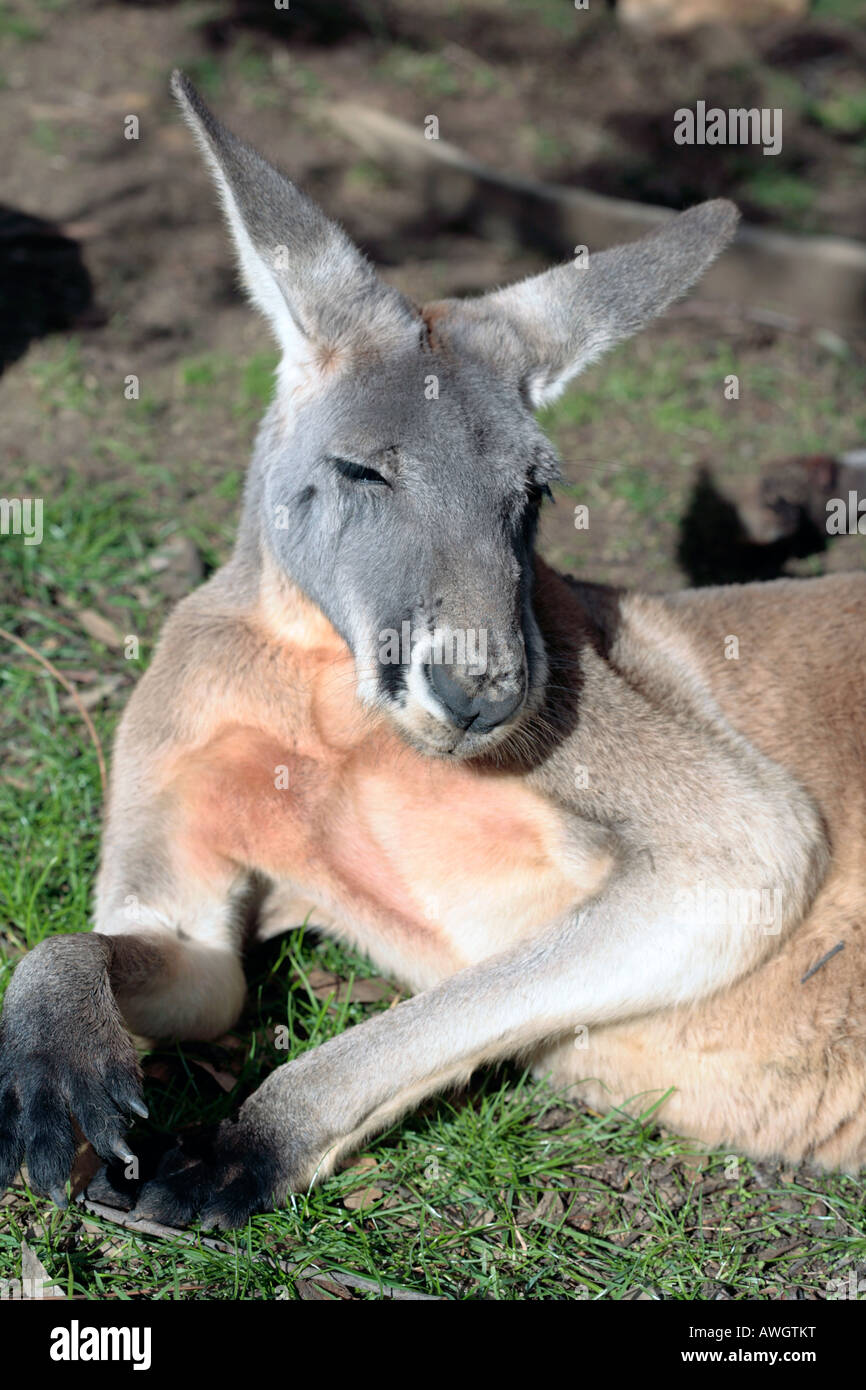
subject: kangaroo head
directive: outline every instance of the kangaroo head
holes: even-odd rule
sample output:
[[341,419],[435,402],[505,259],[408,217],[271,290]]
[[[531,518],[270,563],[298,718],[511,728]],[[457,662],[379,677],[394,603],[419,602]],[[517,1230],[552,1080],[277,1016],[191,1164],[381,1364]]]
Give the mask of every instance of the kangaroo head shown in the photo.
[[532,606],[533,546],[540,503],[559,470],[556,453],[532,417],[534,409],[555,397],[569,379],[613,344],[632,334],[690,287],[732,237],[738,213],[729,202],[711,201],[682,214],[633,244],[590,255],[586,266],[571,263],[473,301],[446,300],[420,310],[382,280],[341,230],[283,175],[216,122],[184,75],[175,73],[172,87],[214,173],[249,294],[269,321],[283,352],[276,393],[261,430],[247,490],[245,521],[261,551],[322,611],[354,654],[359,699],[385,710],[410,740],[426,752],[471,758],[506,738],[541,700],[548,669]]

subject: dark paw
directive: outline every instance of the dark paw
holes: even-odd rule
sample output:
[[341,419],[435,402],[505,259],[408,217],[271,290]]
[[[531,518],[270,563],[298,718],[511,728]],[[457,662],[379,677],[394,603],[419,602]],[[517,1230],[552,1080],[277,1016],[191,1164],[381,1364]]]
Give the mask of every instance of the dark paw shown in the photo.
[[150,1134],[143,1133],[136,1136],[135,1147],[136,1162],[134,1175],[130,1173],[128,1165],[117,1159],[107,1163],[93,1176],[87,1185],[86,1192],[88,1199],[112,1207],[126,1211],[133,1210],[144,1186],[156,1176],[168,1150],[175,1148],[173,1137],[158,1133]]
[[123,1025],[109,985],[104,945],[94,937],[60,937],[44,943],[21,962],[8,989],[0,1029],[0,1191],[7,1186],[25,1160],[31,1186],[62,1204],[76,1149],[72,1117],[98,1154],[107,1161],[117,1156],[127,1163],[133,1156],[125,1138],[131,1114],[145,1115],[135,1049]]
[[154,1178],[143,1186],[133,1216],[157,1221],[170,1226],[186,1226],[198,1217],[205,1227],[229,1229],[244,1225],[250,1216],[278,1206],[287,1189],[277,1152],[240,1120],[226,1120],[215,1129],[184,1139],[164,1157]]

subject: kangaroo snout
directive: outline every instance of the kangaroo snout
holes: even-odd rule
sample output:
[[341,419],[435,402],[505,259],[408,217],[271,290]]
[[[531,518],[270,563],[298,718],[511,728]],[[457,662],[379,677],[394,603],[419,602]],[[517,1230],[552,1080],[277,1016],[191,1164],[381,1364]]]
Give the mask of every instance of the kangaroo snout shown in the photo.
[[435,695],[454,725],[463,730],[471,729],[475,733],[487,733],[508,720],[523,704],[526,696],[526,669],[524,664],[504,681],[498,680],[493,684],[484,677],[472,676],[462,667],[434,662],[429,669],[429,680]]

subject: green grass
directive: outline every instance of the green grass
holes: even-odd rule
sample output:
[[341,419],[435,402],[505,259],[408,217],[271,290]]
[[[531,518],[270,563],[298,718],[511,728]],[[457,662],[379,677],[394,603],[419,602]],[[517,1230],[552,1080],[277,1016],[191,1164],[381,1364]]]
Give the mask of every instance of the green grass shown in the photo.
[[794,174],[760,168],[743,179],[740,185],[741,196],[750,199],[769,212],[780,215],[805,213],[814,205],[815,191],[808,181]]
[[185,59],[183,65],[184,70],[196,86],[209,98],[216,99],[222,90],[224,82],[224,74],[222,64],[215,58],[210,53]]
[[862,0],[813,0],[812,13],[817,17],[835,20],[842,24],[861,24],[863,15]]
[[[539,416],[541,425],[556,438],[564,441],[577,430],[593,430],[611,440],[625,428],[641,431],[645,441],[654,433],[667,441],[667,454],[674,453],[679,441],[705,441],[711,436],[715,446],[737,442],[746,434],[763,446],[756,428],[752,406],[758,401],[772,408],[766,448],[773,453],[835,447],[828,431],[839,435],[839,447],[853,447],[845,442],[866,433],[866,409],[858,395],[866,386],[866,370],[861,362],[847,362],[836,368],[825,364],[822,371],[804,371],[798,363],[785,362],[782,353],[735,355],[728,344],[705,345],[700,352],[672,337],[659,336],[650,346],[640,339],[615,351],[578,381],[573,388]],[[850,406],[840,421],[835,391],[841,378],[851,395]],[[725,378],[731,374],[739,376],[740,400],[728,402],[724,395]]]
[[564,37],[579,35],[582,13],[574,7],[572,0],[517,0],[514,9],[523,14],[528,22],[536,23]]
[[206,411],[211,409],[215,392],[230,392],[233,412],[237,418],[259,420],[272,396],[278,353],[265,351],[255,355],[242,364],[227,355],[213,353],[182,359],[177,370],[182,402]]
[[834,133],[847,137],[862,137],[866,132],[866,91],[836,92],[821,101],[814,103],[811,109],[814,118],[823,126]]
[[463,80],[455,65],[442,55],[434,52],[419,52],[404,45],[394,44],[379,61],[377,67],[384,80],[391,81],[417,90],[421,96],[440,98],[459,95],[463,86]]
[[0,3],[0,39],[12,39],[22,42],[28,42],[41,38],[44,32],[42,28],[31,23],[19,8],[6,3]]

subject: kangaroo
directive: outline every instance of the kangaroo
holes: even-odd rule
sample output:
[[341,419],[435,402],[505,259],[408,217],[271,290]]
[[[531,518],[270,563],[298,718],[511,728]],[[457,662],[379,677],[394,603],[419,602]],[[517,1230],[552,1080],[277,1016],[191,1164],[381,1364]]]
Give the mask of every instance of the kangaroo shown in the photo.
[[396,977],[413,996],[274,1070],[233,1117],[200,1142],[176,1146],[136,1194],[138,1215],[231,1228],[331,1173],[338,1159],[428,1095],[463,1081],[481,1064],[512,1056],[596,1108],[644,1109],[652,1097],[665,1124],[708,1145],[856,1170],[866,1158],[866,719],[863,712],[865,574],[642,597],[560,577],[533,554],[538,513],[559,462],[532,414],[587,363],[659,314],[692,285],[733,236],[738,213],[724,200],[698,205],[642,239],[474,299],[417,306],[382,282],[343,232],[286,178],[216,121],[179,72],[172,86],[216,180],[246,286],[283,348],[275,395],[259,432],[230,561],[175,609],[117,732],[93,932],[47,939],[19,963],[7,993],[0,1040],[0,1184],[26,1159],[31,1185],[62,1202],[74,1151],[73,1118],[101,1156],[130,1158],[126,1127],[143,1110],[136,1047],[155,1039],[214,1039],[233,1025],[244,1003],[244,948],[309,919]]

